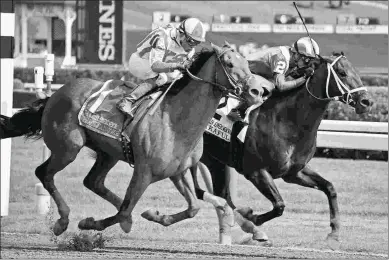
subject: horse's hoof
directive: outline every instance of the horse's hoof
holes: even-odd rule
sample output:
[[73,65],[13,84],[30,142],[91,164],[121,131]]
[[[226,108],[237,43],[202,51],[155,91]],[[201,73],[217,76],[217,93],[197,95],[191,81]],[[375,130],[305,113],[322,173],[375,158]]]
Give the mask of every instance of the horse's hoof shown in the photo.
[[60,235],[65,231],[66,231],[69,223],[69,220],[58,219],[55,224],[53,228],[53,232],[55,236],[59,236]]
[[89,217],[89,218],[84,219],[79,222],[78,227],[79,229],[84,230],[93,230],[95,226],[95,221],[93,217]]
[[269,240],[258,239],[254,239],[251,237],[247,237],[247,238],[242,240],[239,244],[244,245],[251,245],[263,247],[272,247],[273,245],[273,243]]
[[131,231],[132,225],[132,220],[125,220],[121,222],[120,221],[120,226],[122,230],[126,233],[129,233]]
[[330,249],[336,251],[334,250],[339,250],[340,248],[340,242],[338,237],[334,235],[330,234],[329,234],[326,239],[326,242],[328,246]]
[[258,230],[256,230],[252,237],[253,240],[262,241],[268,241],[269,239],[266,233],[262,231]]
[[273,245],[273,243],[269,240],[258,240],[252,239],[253,243],[252,241],[253,245],[264,247],[272,247]]
[[150,221],[156,221],[157,218],[160,214],[158,210],[150,209],[146,211],[144,211],[141,215],[142,217]]

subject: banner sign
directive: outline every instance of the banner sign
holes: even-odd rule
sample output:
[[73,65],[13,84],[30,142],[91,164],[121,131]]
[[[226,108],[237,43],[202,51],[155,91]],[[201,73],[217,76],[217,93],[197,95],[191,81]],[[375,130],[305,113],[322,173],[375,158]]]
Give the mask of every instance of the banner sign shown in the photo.
[[122,64],[122,40],[123,30],[122,32],[123,24],[123,0],[106,0],[104,1],[86,1],[85,7],[88,12],[87,44],[85,45],[86,60],[91,63],[102,64]]
[[388,25],[337,25],[336,28],[336,33],[339,34],[388,34]]
[[[276,33],[305,33],[306,31],[303,25],[301,24],[274,24],[273,27],[273,32]],[[334,30],[333,25],[327,24],[307,24],[306,26],[310,33],[321,34],[330,34],[334,32]]]
[[251,23],[253,24],[247,23],[245,24],[241,23],[236,23],[232,24],[226,23],[213,23],[211,26],[211,30],[214,32],[237,32],[242,33],[244,32],[261,33],[271,32],[271,26],[268,24],[257,24]]

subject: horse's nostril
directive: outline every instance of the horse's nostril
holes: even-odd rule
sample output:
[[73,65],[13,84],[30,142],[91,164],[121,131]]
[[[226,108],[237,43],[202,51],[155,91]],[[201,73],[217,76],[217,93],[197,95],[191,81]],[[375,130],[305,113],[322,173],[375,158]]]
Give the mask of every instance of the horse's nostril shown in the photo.
[[260,94],[258,90],[256,89],[250,89],[250,94],[253,96],[258,96]]
[[367,99],[362,99],[360,102],[361,105],[365,107],[368,107],[372,105],[372,102]]

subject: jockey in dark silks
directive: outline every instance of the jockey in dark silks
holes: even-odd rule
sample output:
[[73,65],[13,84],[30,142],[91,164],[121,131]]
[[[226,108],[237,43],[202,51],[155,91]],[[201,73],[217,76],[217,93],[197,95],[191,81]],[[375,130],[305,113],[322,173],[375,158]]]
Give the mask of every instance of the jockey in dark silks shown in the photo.
[[[298,40],[291,46],[279,46],[270,48],[249,54],[246,58],[249,61],[250,69],[253,73],[262,77],[262,86],[264,90],[263,97],[264,102],[271,94],[275,90],[282,92],[290,90],[302,86],[313,73],[313,69],[307,66],[310,60],[319,54],[319,46],[312,38],[312,40],[308,37],[303,37]],[[229,118],[235,121],[239,120],[242,121],[246,116],[249,106],[247,103],[241,102],[236,108],[232,109],[229,115]],[[295,78],[289,77],[288,75],[293,74],[302,75]]]

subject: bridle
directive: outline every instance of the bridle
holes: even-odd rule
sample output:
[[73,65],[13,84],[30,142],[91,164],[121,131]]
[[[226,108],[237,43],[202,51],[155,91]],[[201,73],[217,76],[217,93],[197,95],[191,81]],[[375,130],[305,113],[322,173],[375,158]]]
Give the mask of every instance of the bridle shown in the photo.
[[220,53],[217,57],[218,62],[220,63],[222,67],[224,72],[233,88],[233,90],[229,89],[222,85],[218,83],[217,82],[217,73],[216,71],[215,78],[216,82],[212,82],[207,80],[202,79],[194,75],[187,69],[185,70],[192,79],[208,83],[213,85],[219,88],[222,93],[223,97],[227,97],[225,96],[231,97],[242,100],[244,99],[239,96],[243,93],[242,88],[243,86],[247,86],[249,82],[254,76],[253,74],[249,75],[246,77],[238,81],[233,78],[227,71],[223,63],[220,58],[223,55],[228,51],[233,51],[233,49],[231,48],[226,48],[225,50]]
[[[333,67],[341,58],[347,58],[343,55],[339,55],[332,63],[327,62],[327,68],[328,74],[327,72],[326,87],[326,98],[320,98],[315,96],[309,89],[308,85],[310,78],[308,78],[305,84],[306,88],[310,95],[316,99],[326,101],[340,101],[346,104],[353,106],[357,103],[352,99],[352,93],[358,92],[361,91],[367,91],[366,87],[361,87],[354,89],[350,90],[340,79]],[[330,77],[332,74],[334,78],[339,91],[340,91],[341,95],[331,97],[329,94],[329,83]],[[325,60],[322,57],[321,60]]]

